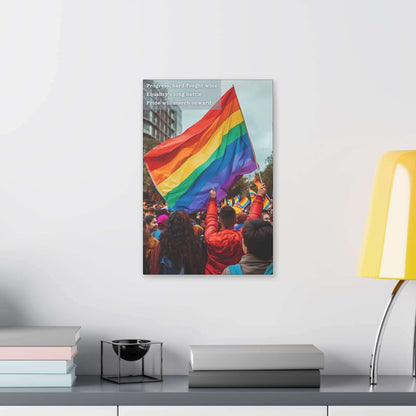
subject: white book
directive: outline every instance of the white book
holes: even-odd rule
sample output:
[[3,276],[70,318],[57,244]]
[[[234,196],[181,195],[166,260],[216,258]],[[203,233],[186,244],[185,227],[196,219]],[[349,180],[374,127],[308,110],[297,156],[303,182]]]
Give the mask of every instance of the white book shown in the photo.
[[0,374],[11,374],[9,373],[18,374],[65,374],[71,371],[75,365],[73,360],[0,360]]
[[0,374],[0,387],[67,387],[71,387],[76,379],[75,372],[75,368],[73,368],[72,371],[66,374]]
[[0,346],[74,346],[80,339],[81,326],[28,326],[6,327],[0,327]]
[[320,369],[324,369],[324,353],[311,344],[266,344],[264,345],[194,345],[190,346],[190,361],[192,370],[263,370]]

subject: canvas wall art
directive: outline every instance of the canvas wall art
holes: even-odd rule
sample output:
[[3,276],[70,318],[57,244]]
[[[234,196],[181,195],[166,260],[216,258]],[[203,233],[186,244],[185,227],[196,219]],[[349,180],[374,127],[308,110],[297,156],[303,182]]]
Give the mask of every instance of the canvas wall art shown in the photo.
[[241,275],[273,275],[273,224],[276,220],[273,204],[273,98],[272,80],[170,80],[150,79],[143,82],[143,273],[153,275]]

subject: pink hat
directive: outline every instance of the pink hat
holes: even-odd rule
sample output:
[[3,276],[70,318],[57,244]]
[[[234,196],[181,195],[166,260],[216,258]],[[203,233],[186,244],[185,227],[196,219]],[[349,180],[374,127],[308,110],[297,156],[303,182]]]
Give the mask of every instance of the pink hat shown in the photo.
[[157,219],[158,224],[161,224],[167,221],[168,220],[168,216],[164,214],[162,215],[160,215]]

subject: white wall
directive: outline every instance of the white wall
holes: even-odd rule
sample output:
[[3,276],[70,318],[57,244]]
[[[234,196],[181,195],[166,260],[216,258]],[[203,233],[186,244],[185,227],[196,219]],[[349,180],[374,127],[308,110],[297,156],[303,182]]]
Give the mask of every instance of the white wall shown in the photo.
[[[366,374],[378,322],[395,282],[357,278],[356,269],[376,163],[380,155],[387,150],[415,148],[416,126],[415,108],[416,74],[414,14],[416,7],[413,1],[322,1],[212,0],[32,1],[2,1],[0,8],[0,324],[5,325],[81,324],[84,330],[78,361],[80,374],[99,373],[99,339],[142,337],[165,342],[165,373],[186,375],[189,343],[314,343],[326,353],[326,374]],[[278,188],[278,278],[140,277],[140,217],[138,213],[141,182],[141,80],[145,78],[268,78],[274,79]],[[406,374],[410,372],[415,289],[409,284],[399,301],[386,334],[380,362],[380,373]]]

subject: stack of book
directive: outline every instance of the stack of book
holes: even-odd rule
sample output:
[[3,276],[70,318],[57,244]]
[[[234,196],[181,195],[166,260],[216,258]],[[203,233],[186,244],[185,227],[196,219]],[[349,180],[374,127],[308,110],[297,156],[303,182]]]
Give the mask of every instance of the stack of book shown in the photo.
[[192,345],[190,349],[189,387],[193,388],[200,387],[259,387],[263,388],[272,387],[286,388],[293,387],[320,387],[320,371],[324,366],[324,353],[313,345]]
[[80,338],[80,327],[60,326],[49,326],[47,327],[0,327],[0,387],[71,387],[76,380],[74,358],[78,351],[77,344]]

